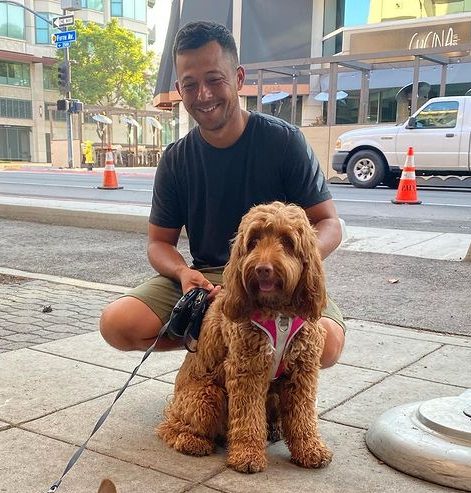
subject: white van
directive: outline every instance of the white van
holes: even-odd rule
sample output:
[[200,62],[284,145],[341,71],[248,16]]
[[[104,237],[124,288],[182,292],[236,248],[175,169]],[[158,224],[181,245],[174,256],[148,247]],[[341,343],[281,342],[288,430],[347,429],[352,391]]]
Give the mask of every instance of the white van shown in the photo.
[[414,147],[416,175],[448,175],[471,176],[471,158],[470,154],[471,136],[471,96],[460,96],[458,97],[442,97],[429,99],[407,122],[393,126],[381,126],[367,127],[347,132],[338,137],[332,161],[333,169],[340,173],[346,173],[351,184],[360,188],[373,188],[382,183],[391,187],[397,186],[405,159],[408,147]]

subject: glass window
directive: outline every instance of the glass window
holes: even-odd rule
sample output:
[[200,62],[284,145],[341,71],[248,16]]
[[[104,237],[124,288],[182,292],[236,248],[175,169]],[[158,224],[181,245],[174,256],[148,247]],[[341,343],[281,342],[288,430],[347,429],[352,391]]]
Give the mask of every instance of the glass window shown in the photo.
[[123,16],[123,1],[121,0],[111,0],[111,14],[112,16],[121,17]]
[[25,39],[25,17],[24,10],[22,7],[10,4],[0,3],[0,36],[2,36],[20,39]]
[[81,4],[82,8],[95,10],[103,12],[103,0],[81,0]]
[[425,107],[416,117],[416,124],[417,128],[454,128],[456,125],[459,103],[456,101],[446,101],[442,102],[434,102]]
[[30,86],[30,68],[28,64],[21,63],[0,61],[0,84],[26,86]]
[[[35,24],[36,30],[35,28],[36,38],[36,44],[51,44],[51,36],[56,30],[52,25],[48,23],[44,20],[34,15],[35,19]],[[45,18],[50,20],[59,14],[43,13],[41,11],[40,15]]]
[[12,118],[27,119],[32,119],[32,105],[31,101],[26,100],[5,98],[0,98],[0,117]]
[[48,89],[53,90],[58,88],[57,71],[54,67],[47,66],[43,66],[43,85],[44,89]]
[[146,22],[147,5],[147,1],[145,0],[135,0],[135,13],[134,17],[136,20]]

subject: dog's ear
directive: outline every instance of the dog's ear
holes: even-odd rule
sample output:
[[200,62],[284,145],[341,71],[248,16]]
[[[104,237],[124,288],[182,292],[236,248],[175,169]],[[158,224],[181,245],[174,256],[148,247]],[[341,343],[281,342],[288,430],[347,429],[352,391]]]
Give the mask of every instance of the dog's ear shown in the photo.
[[232,245],[229,261],[225,267],[223,275],[223,283],[225,294],[222,305],[222,313],[230,320],[236,322],[241,320],[247,317],[250,311],[249,302],[242,280],[242,262],[246,254],[245,237],[242,223]]
[[297,314],[304,318],[313,318],[317,320],[321,317],[321,313],[327,302],[327,297],[325,285],[325,278],[321,256],[318,247],[315,229],[307,222],[304,227],[299,230],[300,235],[302,251],[304,255],[304,267],[302,275],[293,296],[293,303]]
[[117,493],[116,487],[115,486],[113,482],[108,479],[104,479],[100,485],[99,490],[98,488],[98,493]]

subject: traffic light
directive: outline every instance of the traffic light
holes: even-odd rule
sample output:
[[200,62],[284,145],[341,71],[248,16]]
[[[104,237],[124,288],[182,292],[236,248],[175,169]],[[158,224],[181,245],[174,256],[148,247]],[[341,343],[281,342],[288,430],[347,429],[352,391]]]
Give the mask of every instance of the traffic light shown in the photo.
[[61,93],[65,94],[70,91],[70,70],[68,62],[64,61],[58,66],[58,86]]

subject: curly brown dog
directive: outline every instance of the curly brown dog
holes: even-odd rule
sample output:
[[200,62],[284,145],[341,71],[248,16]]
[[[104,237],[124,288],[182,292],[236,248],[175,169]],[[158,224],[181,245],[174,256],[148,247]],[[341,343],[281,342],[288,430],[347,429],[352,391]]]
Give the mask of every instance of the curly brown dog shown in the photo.
[[281,429],[293,462],[307,468],[323,467],[330,462],[332,455],[320,438],[317,425],[317,414],[314,404],[325,332],[318,323],[326,298],[323,270],[315,233],[303,209],[297,206],[275,202],[254,207],[243,217],[223,275],[224,288],[209,307],[203,323],[196,353],[188,354],[177,376],[174,396],[165,413],[165,420],[157,428],[157,433],[168,445],[185,454],[201,456],[211,454],[218,436],[227,438],[228,450],[227,464],[238,472],[261,472],[267,465],[266,450],[267,429],[270,438],[277,438]]

